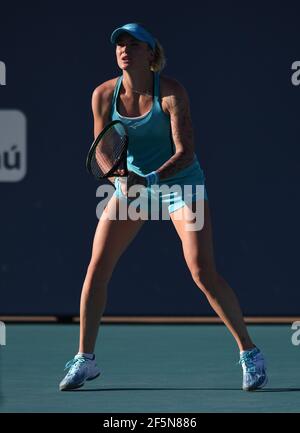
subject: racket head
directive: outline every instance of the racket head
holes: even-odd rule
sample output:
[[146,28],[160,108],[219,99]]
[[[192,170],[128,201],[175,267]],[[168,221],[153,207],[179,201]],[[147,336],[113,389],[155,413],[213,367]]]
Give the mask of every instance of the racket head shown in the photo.
[[123,170],[123,176],[128,176],[127,161],[128,135],[126,125],[122,122],[118,120],[114,120],[107,125],[105,127],[98,135],[95,139],[90,148],[86,160],[86,167],[88,172],[98,180],[115,176],[121,176],[117,170]]

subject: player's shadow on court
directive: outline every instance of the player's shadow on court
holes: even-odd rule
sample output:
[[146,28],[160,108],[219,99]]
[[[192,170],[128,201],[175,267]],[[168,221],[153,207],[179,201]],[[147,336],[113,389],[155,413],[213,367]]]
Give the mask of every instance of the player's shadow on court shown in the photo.
[[300,388],[294,388],[288,387],[290,388],[264,388],[260,390],[257,391],[261,392],[300,392]]
[[[103,388],[79,389],[71,390],[69,391],[78,392],[93,392],[116,391],[159,391],[164,390],[169,391],[173,390],[180,391],[187,391],[185,390],[194,391],[192,390],[199,391],[241,391],[241,388],[204,388],[200,387],[194,388],[189,388],[185,387],[181,388],[171,388],[173,387],[165,388],[157,388],[159,387],[151,388],[146,387],[126,388],[109,388],[105,387]],[[249,391],[252,392],[300,392],[300,388],[286,387],[288,388],[266,388],[260,389],[253,391]]]

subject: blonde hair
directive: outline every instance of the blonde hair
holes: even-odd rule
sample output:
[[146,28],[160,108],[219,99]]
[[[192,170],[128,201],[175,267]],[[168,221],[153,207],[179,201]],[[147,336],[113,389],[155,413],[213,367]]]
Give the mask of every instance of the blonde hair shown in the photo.
[[[155,38],[155,46],[153,50],[152,50],[154,53],[154,57],[151,63],[150,64],[150,70],[154,72],[160,72],[166,65],[166,59],[163,47],[162,46],[159,41]],[[144,24],[140,22],[136,22],[136,24],[140,25],[152,35],[153,35]]]
[[166,65],[166,59],[163,47],[157,39],[155,39],[155,47],[153,51],[154,53],[154,57],[150,64],[150,70],[154,72],[160,72]]

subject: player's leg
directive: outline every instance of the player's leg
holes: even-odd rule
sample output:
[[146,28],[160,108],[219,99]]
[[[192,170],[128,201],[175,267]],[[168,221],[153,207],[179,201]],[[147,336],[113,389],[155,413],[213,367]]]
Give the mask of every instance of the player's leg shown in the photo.
[[130,219],[122,220],[118,218],[114,218],[115,211],[119,204],[119,200],[114,194],[99,220],[94,238],[91,259],[87,271],[82,290],[80,306],[80,336],[79,353],[70,361],[65,365],[69,371],[60,383],[60,390],[71,390],[83,386],[86,380],[91,380],[100,375],[100,370],[93,354],[98,331],[101,318],[105,308],[107,295],[107,286],[115,266],[121,255],[133,239],[143,224],[143,220],[134,221]]
[[170,214],[170,216],[181,239],[185,259],[193,278],[197,285],[205,294],[210,304],[229,329],[236,340],[240,350],[240,363],[243,368],[243,390],[249,391],[261,388],[266,385],[268,380],[266,372],[266,366],[263,354],[252,342],[246,328],[239,303],[235,294],[231,288],[221,275],[217,272],[214,257],[212,231],[210,213],[208,201],[205,200],[200,203],[204,206],[204,223],[201,230],[186,230],[187,224],[191,223],[190,217],[192,212],[197,216],[197,201],[191,205],[186,205],[182,208]]
[[107,291],[107,286],[117,261],[141,228],[144,222],[143,220],[134,221],[129,218],[125,220],[113,219],[115,207],[118,207],[119,202],[115,195],[114,195],[109,202],[100,219],[94,237],[91,259],[87,271],[82,290],[80,306],[80,339],[79,352],[92,353],[94,349],[99,324],[106,305]]
[[[233,335],[236,340],[240,350],[246,350],[254,346],[248,333],[244,322],[240,306],[236,296],[231,288],[221,275],[217,271],[214,257],[211,221],[208,200],[204,200],[204,224],[201,230],[185,230],[190,221],[187,217],[187,213],[191,211],[191,205],[186,205],[182,208],[169,214],[177,232],[182,242],[183,252],[187,265],[196,284],[203,291],[212,307],[226,325]],[[195,201],[192,208],[196,209]]]

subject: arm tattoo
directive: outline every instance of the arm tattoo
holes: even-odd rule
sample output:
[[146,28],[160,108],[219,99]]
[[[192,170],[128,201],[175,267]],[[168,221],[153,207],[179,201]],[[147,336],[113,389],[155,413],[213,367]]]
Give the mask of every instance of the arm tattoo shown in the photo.
[[175,154],[160,167],[157,169],[160,179],[168,178],[190,165],[194,158],[194,138],[191,118],[188,98],[186,94],[181,92],[179,95],[171,95],[169,98],[168,105],[170,114],[170,118],[172,137],[176,150]]

